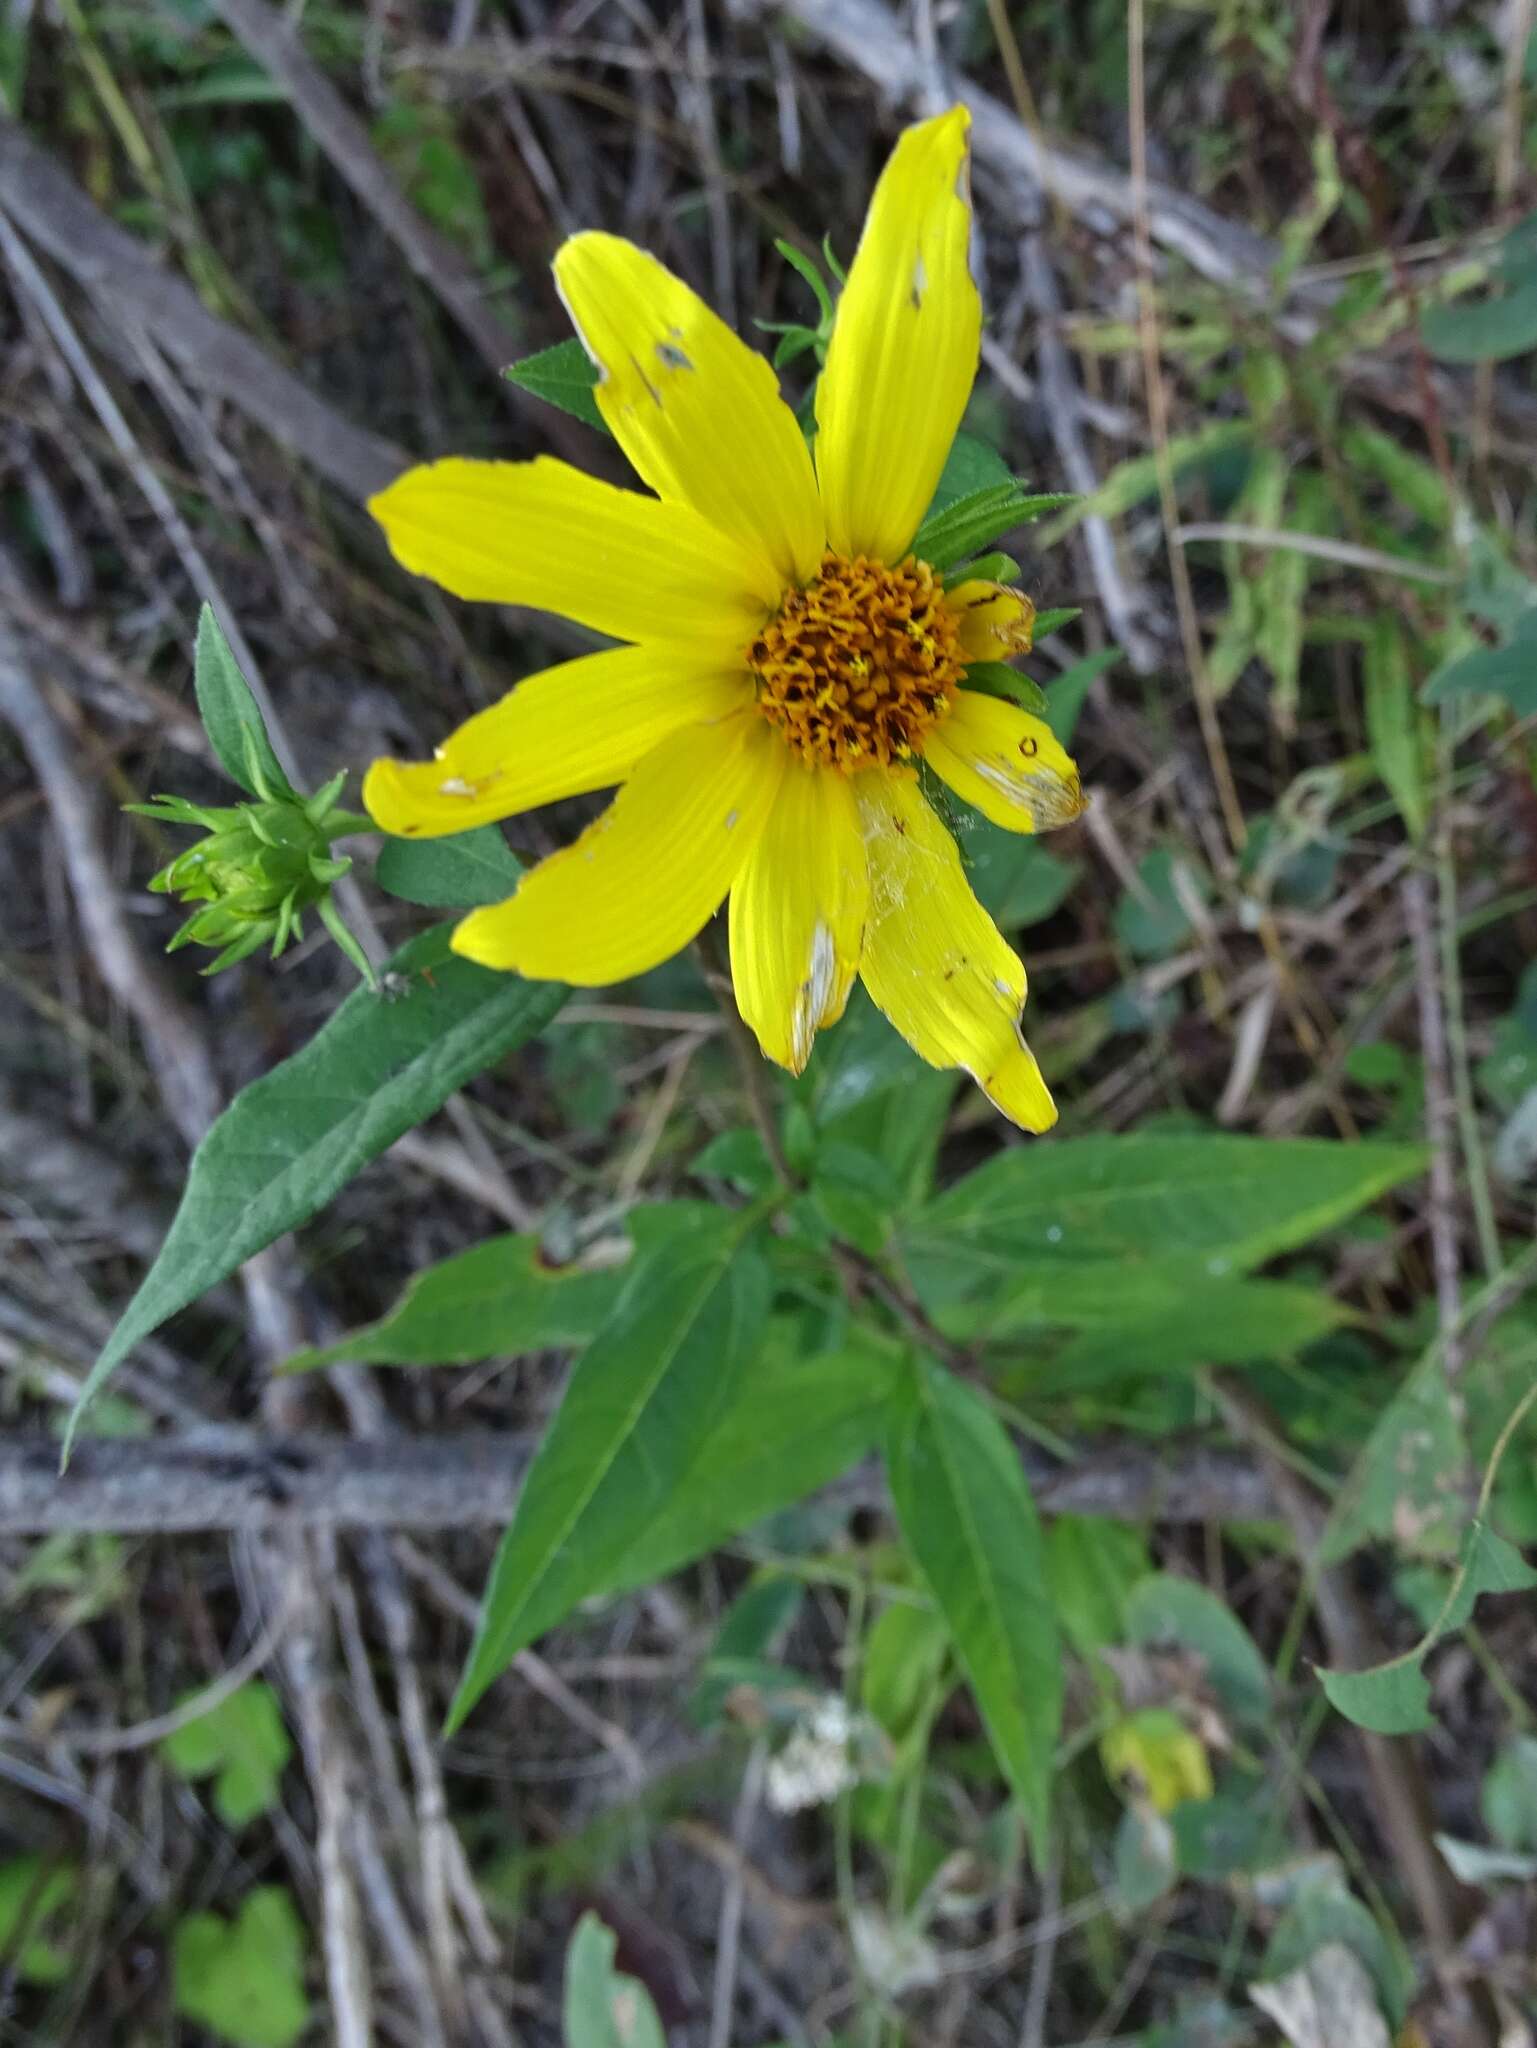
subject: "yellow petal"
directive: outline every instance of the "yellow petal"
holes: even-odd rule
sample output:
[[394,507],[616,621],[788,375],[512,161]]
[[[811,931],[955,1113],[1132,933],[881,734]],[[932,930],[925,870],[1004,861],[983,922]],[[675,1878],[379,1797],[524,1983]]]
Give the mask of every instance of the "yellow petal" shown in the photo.
[[763,555],[781,586],[813,578],[825,546],[822,515],[809,448],[768,361],[737,336],[691,288],[648,253],[620,237],[588,231],[566,241],[554,260],[556,283],[584,346],[602,373],[595,397],[603,417],[642,479],[664,500],[688,506],[747,550]]
[[932,496],[971,390],[979,360],[981,305],[969,266],[968,111],[958,108],[904,131],[877,185],[837,314],[816,401],[816,456],[831,547],[837,552],[895,562],[905,555]]
[[945,603],[958,622],[960,647],[967,661],[1007,661],[1011,656],[1031,651],[1035,614],[1033,600],[1016,589],[984,580],[970,580],[946,592]]
[[752,701],[749,680],[695,650],[648,646],[611,649],[570,661],[532,677],[448,736],[431,762],[374,761],[364,781],[363,802],[377,825],[395,835],[430,838],[458,832],[559,799],[615,785],[661,740],[681,726],[726,718]]
[[922,756],[959,796],[1004,829],[1028,834],[1069,823],[1083,812],[1085,802],[1076,765],[1041,719],[1004,700],[963,688],[957,694],[949,715],[926,734]]
[[732,888],[730,907],[730,948],[733,980],[740,1013],[756,1033],[764,1055],[797,1075],[806,1066],[817,1029],[841,1016],[857,970],[869,897],[868,873],[860,819],[848,778],[834,771],[809,768],[791,760],[765,828]]
[[450,458],[409,470],[368,503],[399,562],[462,598],[525,605],[560,614],[619,640],[704,640],[717,649],[742,648],[778,600],[780,589],[765,560],[731,543],[692,510],[620,489],[551,458],[515,463]]
[[455,928],[454,949],[486,966],[592,987],[624,980],[658,965],[688,944],[720,904],[761,833],[789,757],[788,751],[758,715],[748,712],[719,724],[687,727],[671,735],[642,760],[606,811],[573,845],[548,858],[526,876],[513,898],[474,912]]
[[871,905],[860,972],[871,997],[916,1052],[934,1067],[963,1067],[1003,1113],[1027,1130],[1044,1131],[1055,1121],[1056,1109],[1034,1058],[1021,1036],[1020,1019],[1026,991],[1025,969],[978,902],[965,879],[957,848],[910,776],[874,769],[854,778],[870,867]]

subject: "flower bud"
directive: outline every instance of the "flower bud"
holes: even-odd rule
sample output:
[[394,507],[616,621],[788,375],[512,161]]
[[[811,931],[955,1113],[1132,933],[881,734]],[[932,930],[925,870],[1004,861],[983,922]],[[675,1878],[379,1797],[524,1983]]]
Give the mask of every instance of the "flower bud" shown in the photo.
[[366,817],[334,807],[346,775],[343,771],[309,799],[280,793],[228,807],[204,807],[173,795],[127,808],[168,823],[199,826],[206,835],[159,871],[148,886],[196,907],[169,943],[168,952],[191,943],[220,949],[205,973],[214,974],[267,944],[276,959],[292,939],[302,936],[302,913],[312,908],[371,984],[374,978],[366,956],[336,910],[331,895],[333,884],[350,870],[351,859],[331,853],[332,841],[345,834],[375,829]]

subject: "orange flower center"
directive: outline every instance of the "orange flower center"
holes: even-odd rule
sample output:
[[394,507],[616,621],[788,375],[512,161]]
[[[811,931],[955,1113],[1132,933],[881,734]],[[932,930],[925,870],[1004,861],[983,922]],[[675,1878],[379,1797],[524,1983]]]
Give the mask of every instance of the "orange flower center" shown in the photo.
[[791,593],[747,650],[761,714],[807,762],[847,772],[909,759],[927,729],[947,714],[964,672],[956,619],[946,605],[942,587],[929,565],[910,558],[894,568],[859,556],[852,561],[828,553],[814,582]]

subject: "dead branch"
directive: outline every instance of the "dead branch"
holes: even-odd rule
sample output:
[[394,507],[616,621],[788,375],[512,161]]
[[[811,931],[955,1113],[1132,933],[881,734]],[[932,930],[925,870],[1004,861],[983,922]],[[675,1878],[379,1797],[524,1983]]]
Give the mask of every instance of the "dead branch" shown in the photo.
[[140,1258],[152,1258],[164,1237],[172,1215],[171,1206],[142,1184],[135,1172],[107,1147],[78,1132],[63,1121],[43,1114],[12,1084],[0,1076],[0,1170],[6,1180],[24,1181],[31,1194],[52,1208],[86,1218]]
[[[527,1435],[494,1432],[360,1438],[318,1433],[271,1434],[219,1429],[131,1441],[83,1439],[61,1478],[55,1439],[39,1436],[0,1443],[0,1534],[35,1534],[58,1530],[167,1534],[209,1530],[498,1527],[509,1519],[534,1446]],[[1263,1518],[1276,1510],[1270,1486],[1253,1460],[1216,1446],[1093,1445],[1069,1465],[1026,1445],[1020,1456],[1043,1510],[1185,1523]],[[873,1461],[834,1484],[830,1494],[851,1507],[882,1504],[885,1495]]]
[[[1010,108],[962,76],[938,81],[946,94],[964,99],[972,114],[974,155],[1018,195],[1018,223],[1033,228],[1046,194],[1092,230],[1127,229],[1135,216],[1130,175],[1086,151],[1048,138],[1025,126]],[[866,80],[890,107],[915,111],[933,110],[935,69],[883,0],[727,0],[730,11],[742,20],[788,19]],[[1258,306],[1266,301],[1279,250],[1269,238],[1223,216],[1203,202],[1156,179],[1146,181],[1147,231],[1160,250],[1181,258],[1210,282],[1246,295]],[[1387,409],[1417,415],[1422,402],[1391,347],[1345,359],[1338,370],[1358,392]],[[1526,453],[1537,445],[1537,399],[1508,379],[1494,388],[1495,415],[1508,450]],[[1304,344],[1316,333],[1333,295],[1331,286],[1316,282],[1295,284],[1275,324],[1291,343]],[[1466,427],[1474,418],[1474,379],[1438,365],[1428,374],[1428,386],[1448,426]]]
[[[260,0],[214,0],[218,13],[248,51],[284,88],[304,128],[476,348],[486,365],[498,375],[517,353],[517,337],[491,309],[471,268],[420,216],[395,183],[362,124],[302,46],[295,20]],[[537,422],[540,435],[566,454],[583,460],[590,455],[584,435],[568,421],[504,381],[499,387],[515,407]]]
[[20,642],[0,612],[0,716],[14,729],[47,797],[83,930],[102,978],[139,1027],[166,1105],[189,1142],[195,1143],[218,1110],[218,1088],[201,1035],[157,965],[144,958],[129,932],[100,836],[94,800],[80,776],[58,724],[23,657]]
[[327,78],[305,53],[294,19],[256,0],[216,0],[216,11],[251,56],[284,88],[298,121],[405,256],[412,269],[443,303],[492,369],[501,369],[509,358],[508,335],[484,301],[478,283],[459,255],[420,217],[396,185],[362,125]]
[[29,140],[17,125],[0,114],[0,207],[26,236],[91,294],[109,319],[128,315],[141,326],[201,390],[230,404],[351,497],[362,502],[406,466],[410,457],[385,439],[351,424],[269,356],[254,340],[209,314],[190,287],[167,271],[138,240],[105,218],[48,153]]
[[[353,1771],[331,1669],[330,1609],[313,1537],[300,1522],[241,1523],[254,1591],[262,1590],[268,1610],[286,1615],[280,1658],[294,1703],[317,1809],[323,1933],[333,2025],[339,2048],[366,2048],[372,2037],[372,2001],[356,1874],[371,1877],[378,1860],[365,1840],[352,1841]],[[189,1147],[197,1143],[221,1106],[218,1076],[206,1044],[156,964],[144,956],[128,924],[102,841],[95,806],[78,774],[53,712],[24,662],[17,637],[0,612],[0,712],[17,731],[49,803],[79,917],[105,981],[140,1029],[166,1105]],[[244,1264],[240,1274],[251,1329],[261,1355],[275,1362],[307,1339],[282,1270],[283,1249],[273,1245]],[[275,1379],[263,1401],[270,1422],[286,1422],[299,1408],[297,1385]],[[53,1476],[55,1497],[70,1493],[71,1480]]]
[[[1048,189],[1071,213],[1129,226],[1133,216],[1132,182],[1127,174],[1088,153],[1034,134],[1000,101],[965,81],[953,82],[972,114],[976,159],[1029,192],[1032,220],[1042,192]],[[743,19],[786,16],[873,85],[887,103],[897,107],[919,106],[933,89],[932,68],[881,0],[729,0],[731,11]],[[1266,238],[1223,217],[1199,201],[1166,185],[1150,182],[1147,193],[1152,234],[1160,246],[1182,256],[1197,272],[1219,283],[1260,288],[1269,277],[1278,253]]]

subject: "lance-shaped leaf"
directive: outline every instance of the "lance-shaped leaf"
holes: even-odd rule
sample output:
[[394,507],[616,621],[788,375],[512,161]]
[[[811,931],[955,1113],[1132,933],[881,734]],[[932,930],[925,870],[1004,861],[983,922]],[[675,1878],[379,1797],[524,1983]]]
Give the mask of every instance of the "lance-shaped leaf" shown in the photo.
[[272,746],[262,713],[212,608],[205,602],[200,611],[194,654],[194,688],[200,716],[220,762],[232,779],[252,796],[292,798],[295,794]]
[[1001,1769],[1020,1804],[1040,1856],[1047,1840],[1053,1756],[1061,1724],[1063,1689],[1062,1656],[1039,1523],[1019,1459],[1000,1423],[977,1393],[943,1368],[924,1360],[917,1368],[912,1404],[893,1429],[888,1458],[891,1490],[903,1536],[948,1626],[979,1706]]
[[686,1214],[681,1203],[678,1236],[639,1261],[610,1318],[574,1368],[563,1400],[528,1472],[515,1515],[494,1563],[475,1642],[448,1720],[455,1728],[514,1656],[586,1597],[610,1591],[623,1580],[629,1556],[687,1483],[703,1444],[732,1402],[762,1338],[770,1296],[768,1268],[746,1241],[755,1212]]
[[904,1227],[908,1265],[931,1311],[949,1316],[967,1296],[983,1296],[985,1305],[965,1311],[973,1323],[996,1330],[1044,1319],[1071,1323],[1137,1319],[1147,1305],[1144,1284],[1160,1280],[1163,1294],[1240,1274],[1340,1223],[1390,1187],[1423,1169],[1424,1152],[1415,1146],[1184,1133],[1082,1137],[1043,1147],[1005,1150],[950,1188]]
[[410,942],[389,964],[391,999],[357,989],[301,1051],[243,1091],[208,1131],[193,1157],[181,1202],[162,1250],[93,1366],[70,1419],[65,1458],[86,1406],[136,1343],[275,1239],[307,1220],[361,1169],[479,1072],[529,1040],[550,1021],[566,997],[565,987],[491,972],[451,953],[448,927],[438,927]]

